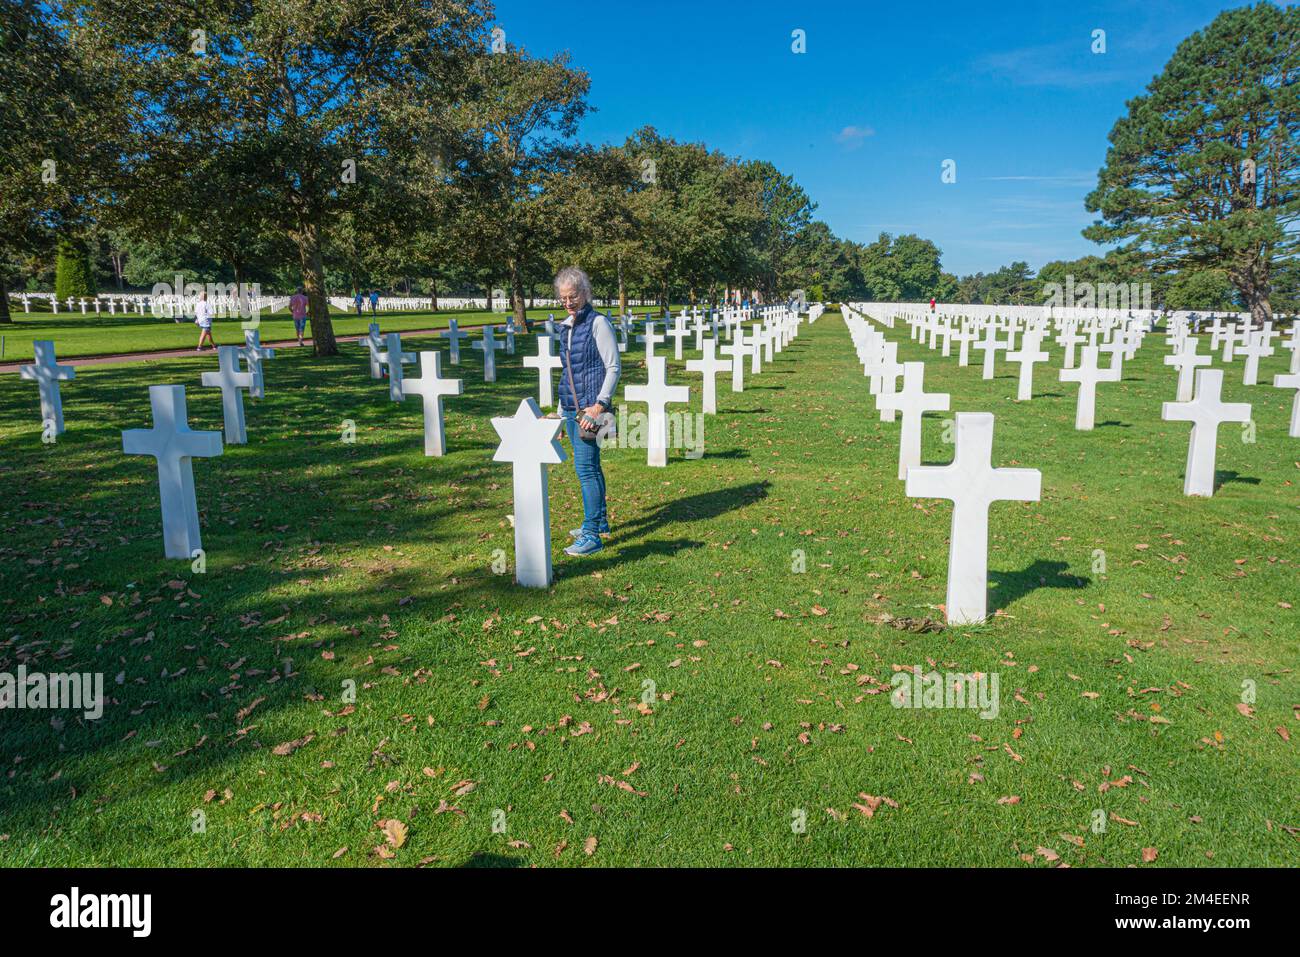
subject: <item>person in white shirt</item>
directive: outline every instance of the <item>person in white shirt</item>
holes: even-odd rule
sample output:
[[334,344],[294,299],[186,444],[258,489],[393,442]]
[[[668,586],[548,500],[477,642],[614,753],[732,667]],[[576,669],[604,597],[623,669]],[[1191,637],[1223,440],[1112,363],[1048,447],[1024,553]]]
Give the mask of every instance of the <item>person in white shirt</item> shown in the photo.
[[200,292],[199,298],[194,307],[195,318],[194,320],[200,331],[199,341],[196,351],[202,351],[205,338],[215,351],[216,347],[211,333],[212,321],[212,311],[206,297],[206,292]]

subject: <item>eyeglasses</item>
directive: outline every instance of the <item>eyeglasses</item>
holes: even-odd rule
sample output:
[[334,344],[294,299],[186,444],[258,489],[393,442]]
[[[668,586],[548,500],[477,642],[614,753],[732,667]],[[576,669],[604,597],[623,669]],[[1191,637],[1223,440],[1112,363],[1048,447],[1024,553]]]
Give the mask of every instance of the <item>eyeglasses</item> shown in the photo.
[[582,296],[578,294],[573,294],[569,295],[562,295],[558,296],[559,301],[566,304],[572,302],[576,303],[582,301]]

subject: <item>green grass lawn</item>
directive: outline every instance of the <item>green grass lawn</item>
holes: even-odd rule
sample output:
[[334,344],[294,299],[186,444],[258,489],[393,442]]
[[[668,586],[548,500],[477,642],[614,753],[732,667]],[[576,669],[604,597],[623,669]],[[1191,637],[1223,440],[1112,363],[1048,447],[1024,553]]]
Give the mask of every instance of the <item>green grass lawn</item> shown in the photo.
[[[0,334],[5,340],[0,364],[32,359],[32,340],[54,339],[59,360],[83,357],[195,348],[199,331],[190,319],[178,323],[171,319],[136,314],[108,316],[39,312],[24,315],[20,308],[12,313],[13,324],[0,326]],[[448,321],[454,317],[461,328],[490,324],[505,326],[506,313],[468,310],[445,310],[441,311],[381,312],[376,316],[332,311],[332,323],[336,336],[364,335],[372,318],[378,320],[385,332],[448,328]],[[291,318],[286,310],[273,316],[261,316],[259,329],[262,342],[295,340],[296,336]],[[213,337],[218,345],[244,345],[242,320],[216,318],[213,324]],[[531,319],[544,319],[549,315],[563,316],[563,310],[553,308],[527,310]],[[650,311],[650,307],[638,307],[629,311],[640,314]]]
[[[557,582],[545,593],[518,588],[492,568],[494,550],[512,551],[510,466],[493,462],[492,415],[508,415],[537,384],[521,355],[499,357],[499,382],[485,387],[476,352],[460,365],[467,393],[447,401],[448,456],[424,458],[419,403],[392,404],[359,349],[323,362],[295,349],[267,364],[265,400],[246,403],[250,444],[194,464],[208,568],[163,559],[154,462],[121,454],[121,429],[148,426],[148,384],[186,383],[193,428],[220,429],[219,391],[196,387],[212,356],[85,370],[63,388],[67,433],[53,446],[42,445],[35,384],[0,377],[0,478],[12,488],[0,506],[0,671],[101,671],[113,702],[98,722],[70,712],[0,711],[0,863],[8,865],[658,865],[1293,866],[1300,862],[1300,700],[1297,565],[1300,441],[1286,437],[1291,392],[1240,385],[1240,359],[1226,376],[1225,400],[1254,402],[1257,442],[1226,425],[1219,436],[1222,488],[1209,501],[1181,495],[1189,426],[1159,420],[1176,381],[1153,334],[1118,383],[1100,386],[1095,432],[1073,431],[1075,389],[1040,365],[1034,401],[1017,405],[1012,365],[989,382],[911,341],[900,325],[900,359],[927,358],[927,389],[951,392],[953,410],[996,413],[994,464],[1042,469],[1042,502],[994,504],[990,539],[991,621],[982,626],[909,631],[896,619],[942,618],[950,504],[906,498],[896,477],[898,424],[879,423],[840,315],[827,313],[737,396],[719,379],[719,414],[708,419],[705,457],[647,469],[643,449],[606,451],[612,534],[602,554],[575,561],[560,552],[582,511],[571,462],[549,471]],[[888,682],[899,667],[999,674],[1000,713],[891,707]],[[948,462],[939,413],[925,420],[924,461]],[[670,375],[699,401],[698,379],[670,360]],[[399,849],[387,844],[380,821],[406,825]],[[644,382],[643,363],[628,355],[623,383]],[[1281,356],[1263,362],[1259,382],[1284,369]],[[356,443],[340,441],[345,419],[356,423]]]

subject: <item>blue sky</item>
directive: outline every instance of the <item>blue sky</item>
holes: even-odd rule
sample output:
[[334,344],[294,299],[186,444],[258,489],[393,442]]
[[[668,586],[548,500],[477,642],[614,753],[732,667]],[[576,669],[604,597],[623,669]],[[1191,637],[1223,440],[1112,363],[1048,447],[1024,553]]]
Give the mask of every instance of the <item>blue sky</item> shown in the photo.
[[[593,143],[620,142],[636,128],[648,124],[679,140],[700,141],[730,154],[771,161],[803,185],[836,235],[864,242],[882,232],[914,232],[939,244],[945,269],[962,275],[1024,259],[1036,270],[1046,262],[1100,251],[1079,233],[1092,220],[1082,204],[1103,161],[1111,125],[1171,56],[1178,42],[1236,4],[1194,0],[1127,2],[818,2],[627,0],[496,0],[497,21],[511,41],[540,56],[567,50],[592,79],[589,101],[598,109],[583,123],[582,136]],[[945,159],[956,162],[956,183],[940,182]],[[806,34],[806,54],[792,53],[792,30]],[[1092,53],[1093,30],[1105,30],[1105,53]]]

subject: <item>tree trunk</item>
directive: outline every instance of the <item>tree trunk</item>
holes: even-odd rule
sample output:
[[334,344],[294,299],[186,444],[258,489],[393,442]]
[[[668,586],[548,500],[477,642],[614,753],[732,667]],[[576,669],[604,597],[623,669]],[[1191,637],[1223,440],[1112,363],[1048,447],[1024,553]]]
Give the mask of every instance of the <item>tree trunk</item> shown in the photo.
[[1245,264],[1242,269],[1229,272],[1229,279],[1240,293],[1253,322],[1262,323],[1272,319],[1270,299],[1270,285],[1267,267],[1261,268],[1262,263],[1258,258]]
[[628,307],[626,290],[621,265],[621,254],[618,258],[618,290],[620,314],[626,316],[628,313]]
[[0,273],[0,324],[12,324],[13,322],[10,312],[8,296],[7,280],[1,271]]
[[431,306],[431,310],[436,312],[438,308],[438,288],[436,278],[430,280]]
[[493,298],[491,281],[486,284],[486,311],[491,312],[493,304]]
[[510,265],[511,297],[513,301],[513,314],[517,328],[525,328],[526,314],[524,293],[522,272],[517,258],[511,258]]
[[304,289],[309,301],[309,313],[314,356],[326,356],[339,354],[328,308],[322,259],[317,228],[313,222],[302,222],[295,238],[299,249]]
[[1248,299],[1251,316],[1254,322],[1261,324],[1273,320],[1269,294],[1266,292],[1256,288]]

